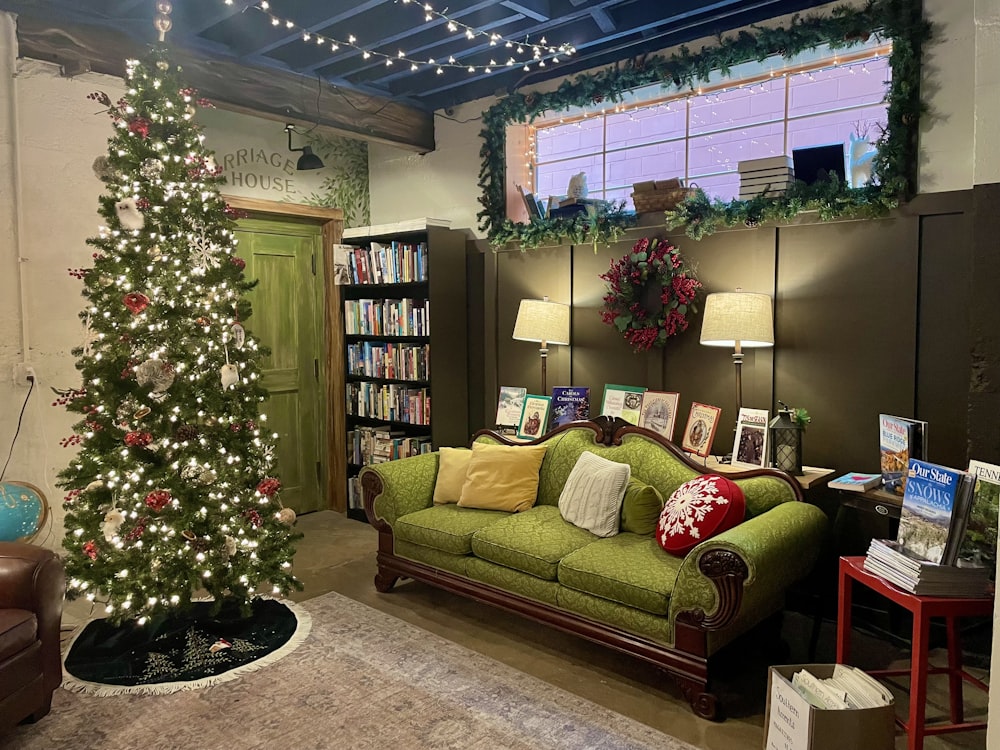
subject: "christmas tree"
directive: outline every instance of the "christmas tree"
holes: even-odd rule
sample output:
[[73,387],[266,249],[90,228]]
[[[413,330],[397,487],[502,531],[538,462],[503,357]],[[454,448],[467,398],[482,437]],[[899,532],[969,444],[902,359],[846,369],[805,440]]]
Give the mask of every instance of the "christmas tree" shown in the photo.
[[171,64],[161,44],[142,61],[127,61],[127,93],[115,103],[101,91],[89,96],[104,105],[115,126],[107,155],[94,164],[106,186],[99,203],[105,224],[88,243],[97,249],[92,268],[70,270],[84,281],[87,305],[81,316],[87,332],[83,346],[74,350],[83,385],[61,399],[83,417],[63,444],[80,446],[79,454],[60,475],[60,485],[68,490],[65,540],[68,595],[104,603],[109,621],[145,620],[184,608],[200,593],[239,605],[246,613],[251,598],[302,587],[290,573],[295,513],[279,504],[280,481],[272,475],[274,435],[267,434],[260,403],[267,397],[259,381],[259,361],[265,352],[243,325],[252,312],[245,295],[254,285],[243,277],[244,262],[235,255],[235,213],[220,196],[221,173],[193,120],[198,107],[212,106],[181,81],[181,69]]

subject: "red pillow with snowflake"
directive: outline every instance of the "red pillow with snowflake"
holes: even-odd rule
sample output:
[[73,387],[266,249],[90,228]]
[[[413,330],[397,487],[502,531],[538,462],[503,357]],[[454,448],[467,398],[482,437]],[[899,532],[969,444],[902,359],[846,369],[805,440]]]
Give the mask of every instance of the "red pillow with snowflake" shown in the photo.
[[676,556],[683,557],[699,543],[731,528],[743,521],[745,513],[745,497],[739,486],[722,476],[706,474],[692,479],[678,487],[666,502],[659,519],[657,534],[657,541],[664,550]]

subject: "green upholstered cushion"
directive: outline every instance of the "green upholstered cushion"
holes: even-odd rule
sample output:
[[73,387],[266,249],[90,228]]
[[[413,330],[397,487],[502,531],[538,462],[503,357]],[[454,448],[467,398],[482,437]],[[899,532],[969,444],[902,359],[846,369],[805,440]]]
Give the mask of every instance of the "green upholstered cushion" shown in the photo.
[[467,555],[457,555],[396,539],[394,543],[394,553],[398,556],[442,570],[451,572],[463,576],[467,575],[466,565],[472,558]]
[[536,506],[528,510],[503,518],[477,531],[472,537],[472,551],[477,557],[548,580],[556,580],[558,563],[564,556],[597,539],[594,535],[563,520],[557,506]]
[[621,531],[642,535],[651,535],[656,531],[660,514],[664,505],[664,499],[661,493],[654,487],[632,477],[627,486],[621,512]]
[[471,542],[473,535],[481,529],[510,515],[506,512],[458,507],[452,504],[433,506],[398,518],[393,528],[396,539],[405,541],[453,554],[466,555],[472,551]]
[[653,614],[565,587],[559,587],[558,602],[560,607],[579,614],[589,619],[602,623],[606,623],[627,632],[636,634],[667,645],[673,645],[673,635],[672,620],[668,617]]
[[561,587],[556,581],[544,580],[529,574],[470,556],[466,560],[465,574],[470,578],[506,591],[512,592],[534,600],[556,605],[558,593]]
[[669,599],[682,561],[664,552],[658,545],[654,537],[627,533],[623,533],[613,537],[598,540],[565,556],[559,565],[558,578],[560,583],[576,590],[660,615],[667,615]]

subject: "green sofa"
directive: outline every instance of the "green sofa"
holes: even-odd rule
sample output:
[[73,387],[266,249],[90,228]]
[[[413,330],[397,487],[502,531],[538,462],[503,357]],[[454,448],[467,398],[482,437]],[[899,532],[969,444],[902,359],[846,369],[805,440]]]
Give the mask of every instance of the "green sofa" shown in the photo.
[[[663,552],[654,536],[623,532],[604,539],[563,521],[558,508],[559,492],[583,450],[630,465],[633,477],[658,488],[666,499],[681,483],[707,472],[679,449],[653,432],[601,416],[596,421],[567,424],[526,445],[546,444],[535,507],[517,514],[432,503],[439,455],[432,453],[366,467],[360,474],[367,517],[379,533],[377,591],[388,593],[400,577],[417,579],[517,613],[652,662],[672,676],[697,714],[710,719],[722,718],[717,699],[709,690],[709,658],[727,643],[782,608],[786,588],[809,572],[818,557],[828,520],[820,509],[803,502],[799,483],[782,472],[760,469],[726,475],[741,487],[746,497],[746,518],[740,525],[702,542],[682,559]],[[480,431],[473,440],[504,444],[515,444],[494,432]]]

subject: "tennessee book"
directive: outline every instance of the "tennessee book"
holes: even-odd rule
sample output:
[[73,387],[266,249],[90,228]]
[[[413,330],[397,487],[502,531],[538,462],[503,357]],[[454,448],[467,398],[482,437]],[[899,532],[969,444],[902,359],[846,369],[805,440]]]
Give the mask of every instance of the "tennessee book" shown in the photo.
[[721,413],[721,408],[714,406],[693,402],[682,438],[682,449],[702,457],[710,455],[719,417]]
[[769,412],[766,410],[741,407],[738,413],[738,418],[733,450],[732,464],[750,468],[765,467],[767,463],[767,431]]
[[952,565],[957,555],[963,506],[968,500],[962,495],[971,491],[971,477],[966,472],[911,458],[908,464],[906,487],[902,502],[900,521],[896,540],[902,551],[916,558],[937,564]]
[[850,472],[828,482],[828,486],[833,489],[861,492],[867,491],[881,486],[882,482],[882,478],[881,474]]
[[527,390],[522,387],[500,386],[498,405],[495,424],[499,427],[517,427],[523,410],[524,401]]
[[573,421],[589,419],[590,411],[590,387],[553,386],[551,397],[551,429]]
[[907,478],[908,461],[912,458],[926,460],[927,422],[884,414],[879,414],[879,425],[880,468],[884,489],[898,495],[904,495]]
[[548,416],[551,397],[527,394],[524,398],[523,409],[518,423],[517,436],[521,438],[530,439],[538,438],[545,432],[545,428],[548,423]]
[[997,551],[998,519],[1000,512],[1000,465],[971,459],[967,472],[973,476],[975,482],[964,537],[961,543],[958,555],[959,560],[983,566],[989,569],[995,577]]
[[641,408],[642,396],[646,389],[644,387],[623,385],[606,384],[602,401],[601,414],[610,417],[619,417],[634,425],[638,425]]
[[649,429],[672,441],[675,429],[676,416],[679,400],[679,394],[675,392],[668,392],[647,390],[642,397],[639,421],[639,426]]

